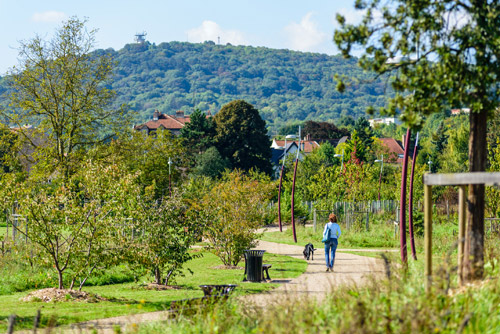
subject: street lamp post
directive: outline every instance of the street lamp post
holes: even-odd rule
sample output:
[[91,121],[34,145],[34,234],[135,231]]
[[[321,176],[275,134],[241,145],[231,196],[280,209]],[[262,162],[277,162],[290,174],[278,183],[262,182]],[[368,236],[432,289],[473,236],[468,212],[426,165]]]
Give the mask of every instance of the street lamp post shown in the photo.
[[299,155],[301,144],[301,128],[299,125],[299,127],[298,148],[296,158],[294,170],[292,186],[291,201],[291,213],[292,227],[294,242],[297,243],[297,239],[296,232],[294,217],[294,197],[295,187],[296,175],[298,163]]
[[169,169],[169,194],[170,198],[172,196],[171,185],[171,167],[172,161],[170,157],[169,157],[168,161]]
[[432,173],[431,166],[432,162],[429,156],[428,160],[429,159],[427,163],[429,166],[429,173]]
[[341,159],[341,167],[340,172],[342,173],[344,158],[344,149],[342,149],[342,154],[335,154],[334,157],[341,157],[342,161]]
[[287,148],[286,143],[287,145],[287,139],[295,139],[297,135],[286,135],[285,138],[284,153],[283,160],[281,168],[280,177],[279,187],[278,198],[278,212],[279,228],[281,233],[282,231],[282,226],[281,207],[281,196],[282,180],[284,172],[284,168],[286,159]]
[[380,162],[381,164],[381,168],[380,172],[379,181],[378,198],[378,200],[379,202],[381,198],[380,195],[381,187],[381,183],[383,171],[383,154],[382,154],[380,159],[375,160],[376,163]]

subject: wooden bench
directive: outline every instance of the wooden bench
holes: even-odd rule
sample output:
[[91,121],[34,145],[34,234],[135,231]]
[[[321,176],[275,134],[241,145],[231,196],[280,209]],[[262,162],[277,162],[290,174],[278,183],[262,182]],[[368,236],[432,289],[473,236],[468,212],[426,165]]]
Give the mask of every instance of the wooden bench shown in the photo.
[[264,271],[266,274],[267,280],[271,280],[270,275],[269,277],[269,273],[268,270],[273,266],[270,264],[263,264],[262,267],[262,276],[264,279]]

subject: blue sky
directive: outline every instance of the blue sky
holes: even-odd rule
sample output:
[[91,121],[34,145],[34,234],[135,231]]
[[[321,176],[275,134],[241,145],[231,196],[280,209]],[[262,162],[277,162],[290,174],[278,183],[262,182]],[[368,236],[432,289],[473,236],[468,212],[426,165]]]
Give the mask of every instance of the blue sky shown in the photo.
[[97,35],[97,47],[120,49],[126,44],[133,42],[135,33],[146,31],[148,41],[156,43],[175,41],[201,42],[211,40],[217,43],[217,36],[222,44],[262,46],[333,54],[337,52],[332,42],[333,32],[336,26],[335,15],[338,11],[345,15],[349,21],[357,21],[360,16],[353,8],[354,0],[265,0],[181,0],[171,1],[89,0],[84,1],[58,0],[0,0],[0,75],[4,75],[8,69],[17,64],[17,50],[20,40],[27,40],[38,34],[48,40],[61,22],[70,17],[88,18],[87,27],[100,29]]

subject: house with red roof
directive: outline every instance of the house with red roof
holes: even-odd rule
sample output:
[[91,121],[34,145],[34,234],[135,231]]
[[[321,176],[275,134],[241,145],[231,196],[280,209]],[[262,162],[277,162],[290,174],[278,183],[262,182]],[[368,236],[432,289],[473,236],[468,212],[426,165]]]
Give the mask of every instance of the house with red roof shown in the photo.
[[[300,151],[301,151],[306,154],[311,153],[315,148],[319,148],[320,145],[315,141],[311,140],[303,140],[301,141],[300,142]],[[279,140],[273,139],[272,143],[271,148],[284,150],[285,146],[285,140]],[[288,140],[287,142],[286,140],[287,148],[288,149],[289,149],[291,144],[295,142],[295,148],[294,152],[299,146],[299,141],[292,141]],[[290,153],[294,153],[292,152],[288,152],[287,150],[287,154]]]
[[380,138],[378,139],[382,142],[382,146],[386,149],[386,153],[384,153],[384,160],[390,163],[400,163],[400,165],[403,161],[403,157],[404,151],[403,145],[398,141],[392,138]]
[[153,119],[143,124],[134,127],[134,129],[140,131],[144,131],[148,134],[154,132],[158,129],[168,130],[174,135],[179,135],[181,130],[185,124],[190,122],[190,116],[185,115],[183,111],[176,111],[175,115],[168,115],[161,113],[156,109],[153,115]]

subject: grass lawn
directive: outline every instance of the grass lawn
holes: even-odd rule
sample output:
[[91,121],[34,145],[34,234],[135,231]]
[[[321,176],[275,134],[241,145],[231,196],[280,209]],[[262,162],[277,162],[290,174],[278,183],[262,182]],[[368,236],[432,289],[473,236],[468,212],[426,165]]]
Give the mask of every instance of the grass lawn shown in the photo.
[[[238,288],[234,291],[233,296],[262,292],[274,288],[278,284],[242,282],[243,274],[243,269],[234,269],[230,270],[213,268],[220,265],[220,260],[210,253],[204,253],[203,257],[195,259],[186,264],[185,268],[189,268],[193,271],[192,275],[185,269],[185,276],[177,278],[178,289],[160,291],[148,290],[141,287],[144,283],[150,282],[151,278],[145,278],[140,282],[100,286],[84,287],[84,291],[95,293],[110,300],[96,303],[74,302],[69,301],[65,302],[50,303],[36,302],[20,302],[21,298],[27,295],[29,291],[26,291],[0,296],[0,332],[6,331],[8,316],[14,313],[19,318],[15,329],[32,328],[32,322],[37,310],[41,308],[42,318],[42,326],[46,325],[51,317],[56,320],[58,325],[115,316],[168,309],[172,301],[190,298],[202,297],[203,293],[197,285],[208,284],[238,284]],[[307,265],[306,261],[285,256],[265,253],[263,262],[273,264],[269,274],[273,279],[290,278],[297,277],[306,270]],[[244,262],[240,263],[244,267]]]
[[[0,224],[0,240],[4,240],[4,237],[7,232],[7,227],[4,225]],[[9,233],[9,237],[10,235],[12,233]],[[11,232],[10,230],[9,232]]]
[[[339,240],[338,248],[369,248],[390,249],[399,247],[399,239],[394,236],[394,229],[391,225],[382,224],[378,225],[372,225],[369,231],[363,230],[348,230],[341,226],[342,234]],[[315,233],[312,226],[306,226],[296,225],[297,244],[293,241],[292,228],[289,226],[284,232],[265,232],[260,239],[266,241],[295,245],[304,245],[308,243],[313,243],[317,248],[317,245],[321,246],[321,242],[323,229],[324,225],[318,226]]]

